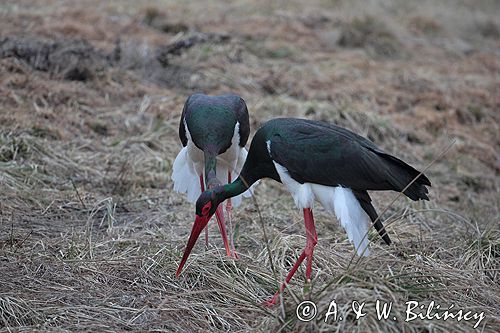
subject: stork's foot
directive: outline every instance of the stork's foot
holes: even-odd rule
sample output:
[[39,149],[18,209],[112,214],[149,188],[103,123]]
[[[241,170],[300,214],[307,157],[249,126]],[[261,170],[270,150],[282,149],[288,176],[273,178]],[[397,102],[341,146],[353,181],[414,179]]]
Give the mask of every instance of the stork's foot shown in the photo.
[[240,259],[239,256],[234,248],[231,251],[231,255],[230,257],[236,260]]
[[309,295],[311,293],[312,289],[312,281],[309,279],[308,278],[304,284],[303,289],[303,294],[305,295]]
[[277,303],[279,298],[279,291],[275,293],[273,297],[268,300],[264,302],[263,301],[263,306],[267,307],[268,308],[274,307]]

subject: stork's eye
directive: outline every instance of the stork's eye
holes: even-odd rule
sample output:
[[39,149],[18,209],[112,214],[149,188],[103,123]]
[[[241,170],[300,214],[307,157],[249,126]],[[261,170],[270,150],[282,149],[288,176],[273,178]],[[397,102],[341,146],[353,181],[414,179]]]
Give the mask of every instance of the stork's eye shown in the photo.
[[208,215],[210,211],[212,205],[211,202],[208,202],[202,209],[202,214],[204,215]]

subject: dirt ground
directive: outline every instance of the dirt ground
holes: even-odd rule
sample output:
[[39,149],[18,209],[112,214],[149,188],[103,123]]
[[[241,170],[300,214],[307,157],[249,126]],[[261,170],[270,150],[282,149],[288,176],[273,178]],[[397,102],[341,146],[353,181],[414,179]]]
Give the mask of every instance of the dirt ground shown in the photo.
[[[493,0],[397,1],[393,0],[357,1],[338,0],[290,1],[124,1],[10,0],[0,2],[0,331],[10,331],[297,332],[333,331],[388,332],[500,332],[500,21],[500,4]],[[318,236],[311,286],[304,283],[304,266],[298,272],[276,308],[266,308],[261,305],[275,290],[306,243],[302,215],[283,186],[268,179],[261,182],[254,197],[235,209],[235,238],[240,260],[226,258],[215,224],[211,224],[209,249],[199,241],[180,278],[174,276],[194,220],[194,206],[172,190],[172,163],[181,146],[177,131],[180,113],[187,97],[196,91],[211,94],[236,93],[244,98],[249,108],[252,132],[272,117],[289,116],[328,121],[353,130],[426,173],[432,183],[429,202],[414,202],[389,192],[372,194],[394,244],[386,247],[371,230],[371,256],[359,258],[335,218],[316,206],[315,213]],[[300,321],[295,308],[305,299],[315,303],[318,313],[311,321]],[[425,318],[407,318],[408,306],[417,302],[423,317],[432,300],[436,307]],[[390,319],[377,319],[377,301],[393,305]],[[469,313],[469,318],[438,318],[443,311]],[[356,304],[363,304],[364,317],[356,317]],[[333,304],[337,304],[337,316],[325,316]]]

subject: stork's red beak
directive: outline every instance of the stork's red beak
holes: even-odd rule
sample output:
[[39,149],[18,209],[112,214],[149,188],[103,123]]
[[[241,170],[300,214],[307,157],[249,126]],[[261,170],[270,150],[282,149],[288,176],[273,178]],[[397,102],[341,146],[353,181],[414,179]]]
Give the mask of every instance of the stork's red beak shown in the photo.
[[212,215],[206,216],[200,216],[196,215],[196,217],[190,236],[182,259],[176,272],[176,276],[179,276],[186,261],[200,234],[206,226]]
[[[186,261],[199,236],[203,230],[207,225],[212,215],[202,216],[196,215],[195,221],[192,230],[182,259],[176,272],[176,276],[179,276]],[[230,250],[225,228],[223,217],[222,207],[220,204],[215,213],[217,218],[221,234],[223,240],[227,255],[230,256]]]

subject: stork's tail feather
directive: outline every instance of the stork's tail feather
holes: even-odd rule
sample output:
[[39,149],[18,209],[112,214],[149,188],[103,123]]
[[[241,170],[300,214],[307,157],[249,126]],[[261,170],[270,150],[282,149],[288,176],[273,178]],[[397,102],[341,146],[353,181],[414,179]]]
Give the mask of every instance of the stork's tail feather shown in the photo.
[[403,192],[406,196],[415,201],[420,200],[429,200],[427,186],[431,186],[431,182],[424,174],[420,174],[420,172],[401,160],[393,156],[386,154],[381,154],[389,164],[389,169],[388,174],[390,182],[396,191],[401,191],[411,182],[416,178],[412,185]]
[[388,235],[382,222],[378,217],[378,215],[375,209],[371,203],[371,199],[367,191],[353,191],[361,206],[370,218],[372,222],[374,227],[387,245],[391,245],[391,241],[389,235]]

